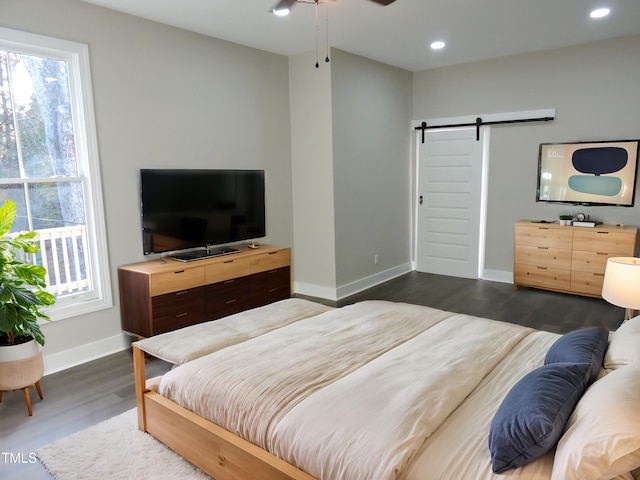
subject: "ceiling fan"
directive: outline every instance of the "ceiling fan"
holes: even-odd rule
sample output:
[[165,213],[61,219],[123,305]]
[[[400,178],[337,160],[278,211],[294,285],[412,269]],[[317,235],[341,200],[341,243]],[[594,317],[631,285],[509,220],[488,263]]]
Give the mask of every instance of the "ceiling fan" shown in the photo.
[[[272,10],[274,13],[291,9],[295,3],[319,4],[326,3],[333,3],[337,0],[280,0]],[[385,6],[391,4],[396,0],[368,0],[380,5]]]
[[[338,0],[280,0],[272,10],[273,13],[279,16],[287,16],[294,4],[299,3],[310,4],[315,5],[316,11],[316,58],[315,67],[319,69],[318,52],[318,6],[321,4],[327,4],[334,3]],[[380,5],[387,6],[394,2],[396,0],[368,0]],[[328,12],[326,19],[327,25],[327,52],[325,62],[329,63],[329,50],[328,27]]]

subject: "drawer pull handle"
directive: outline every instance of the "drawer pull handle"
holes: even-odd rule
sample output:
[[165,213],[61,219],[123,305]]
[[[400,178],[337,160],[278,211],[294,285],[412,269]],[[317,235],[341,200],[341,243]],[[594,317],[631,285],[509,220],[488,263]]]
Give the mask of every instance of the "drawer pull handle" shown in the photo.
[[177,296],[184,295],[188,293],[188,290],[184,290],[186,291],[176,292],[175,295]]
[[174,274],[178,274],[186,272],[184,271],[186,270],[181,270],[179,271],[174,271]]
[[278,288],[273,288],[275,289],[270,289],[269,288],[268,293],[272,293],[279,290]]
[[228,260],[226,261],[223,262],[228,264],[231,263],[232,263],[235,261],[233,260]]
[[188,315],[188,312],[183,312],[185,313],[178,314],[177,313],[176,318],[183,317]]
[[599,231],[595,233],[600,234],[604,234],[608,235],[610,233],[607,231]]
[[231,299],[233,300],[226,301],[225,304],[228,304],[226,305],[234,303],[238,300],[234,299]]
[[597,252],[597,255],[606,256],[609,254],[605,252]]
[[226,284],[230,284],[235,282],[235,279],[230,279],[232,280],[227,280],[223,282]]
[[539,246],[536,248],[543,250],[548,250],[549,248],[550,247],[545,247]]
[[278,253],[279,252],[270,252],[267,254],[272,255],[274,255]]
[[539,266],[535,268],[542,270],[547,270],[547,267],[543,267]]
[[604,274],[602,273],[594,273],[594,276],[604,277]]
[[549,230],[549,228],[547,227],[538,227],[538,229],[543,230]]

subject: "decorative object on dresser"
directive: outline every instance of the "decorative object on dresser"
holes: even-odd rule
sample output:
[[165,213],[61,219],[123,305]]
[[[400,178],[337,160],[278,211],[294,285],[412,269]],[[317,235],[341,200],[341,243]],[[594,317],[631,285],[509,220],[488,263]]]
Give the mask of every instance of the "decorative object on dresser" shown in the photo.
[[212,257],[185,263],[166,258],[118,267],[122,329],[132,335],[144,338],[228,315],[291,297],[291,254],[289,248],[261,245],[260,249],[251,249],[247,246],[236,246],[239,252],[228,256]]
[[597,225],[592,228],[570,227],[562,227],[556,224],[540,224],[526,220],[515,223],[514,229],[514,289],[524,286],[594,297],[601,297],[606,264],[608,257],[627,256],[634,256],[636,248],[637,227],[620,227],[609,225]]
[[624,321],[629,320],[640,308],[640,258],[613,257],[607,260],[602,295],[608,302],[626,309]]
[[572,222],[573,218],[571,215],[559,215],[559,222],[561,226],[570,226]]

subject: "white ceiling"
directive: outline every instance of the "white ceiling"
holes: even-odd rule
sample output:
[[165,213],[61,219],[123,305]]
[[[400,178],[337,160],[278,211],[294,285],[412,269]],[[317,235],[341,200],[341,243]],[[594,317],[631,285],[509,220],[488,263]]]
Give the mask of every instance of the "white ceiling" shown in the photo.
[[[416,71],[510,55],[556,48],[640,33],[640,0],[397,0],[391,5],[384,7],[366,0],[339,0],[319,8],[319,55],[322,62],[326,51],[325,11],[329,14],[328,29],[330,46],[412,71]],[[315,5],[296,4],[288,17],[278,17],[269,12],[278,0],[83,0],[88,2],[214,37],[284,55],[291,55],[316,50]],[[598,21],[589,17],[590,10],[603,6],[611,7],[611,15]],[[445,50],[430,51],[429,44],[436,39],[447,43]]]

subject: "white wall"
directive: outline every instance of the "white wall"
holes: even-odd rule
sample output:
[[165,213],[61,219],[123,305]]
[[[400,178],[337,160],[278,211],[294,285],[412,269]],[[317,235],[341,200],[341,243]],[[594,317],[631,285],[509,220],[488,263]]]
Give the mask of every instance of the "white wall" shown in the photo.
[[513,223],[519,219],[557,219],[558,214],[584,212],[605,223],[640,226],[640,194],[636,190],[636,208],[608,207],[576,207],[535,203],[538,145],[543,142],[559,142],[628,139],[640,138],[640,96],[637,91],[640,74],[640,35],[579,46],[415,73],[413,84],[413,119],[448,117],[552,108],[556,108],[556,118],[552,123],[491,127],[491,154],[489,167],[486,269],[495,272],[512,272],[513,252]]
[[120,327],[117,269],[119,265],[143,260],[139,212],[138,173],[140,168],[163,167],[206,168],[264,168],[266,172],[267,222],[267,241],[291,247],[293,241],[292,218],[288,71],[287,58],[177,29],[74,0],[2,0],[0,26],[81,42],[89,45],[99,150],[108,236],[111,280],[115,306],[110,309],[45,325],[45,362],[48,372],[122,349],[127,344]]

